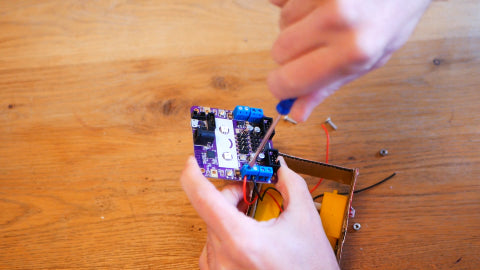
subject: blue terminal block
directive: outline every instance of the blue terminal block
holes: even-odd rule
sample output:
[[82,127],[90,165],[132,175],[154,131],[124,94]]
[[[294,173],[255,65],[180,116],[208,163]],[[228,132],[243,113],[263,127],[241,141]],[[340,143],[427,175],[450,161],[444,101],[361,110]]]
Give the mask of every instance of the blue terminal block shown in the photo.
[[263,118],[264,114],[262,109],[256,108],[250,108],[250,115],[248,119],[248,121],[254,123],[258,122]]
[[273,175],[273,169],[272,167],[260,166],[259,167],[259,171],[258,180],[264,182],[271,182],[271,179]]
[[241,171],[241,176],[242,180],[246,175],[248,181],[249,180],[252,181],[256,181],[266,183],[270,183],[273,175],[273,168],[271,167],[255,165],[251,167],[247,164],[246,164],[242,166]]
[[244,121],[249,119],[251,111],[249,107],[247,106],[243,106],[240,105],[236,106],[233,112],[233,118],[236,120],[242,120]]
[[244,164],[246,165],[243,165],[240,172],[241,172],[241,176],[242,180],[246,175],[247,179],[248,180],[255,180],[258,178],[259,172],[259,166],[255,165],[252,167],[251,168],[248,164]]

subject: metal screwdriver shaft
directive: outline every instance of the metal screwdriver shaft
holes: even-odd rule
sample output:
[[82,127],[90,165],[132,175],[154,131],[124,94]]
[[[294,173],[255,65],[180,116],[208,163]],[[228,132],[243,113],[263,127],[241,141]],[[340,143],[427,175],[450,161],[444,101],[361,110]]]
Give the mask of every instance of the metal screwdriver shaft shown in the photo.
[[276,109],[279,114],[278,115],[274,120],[264,136],[260,144],[251,160],[250,160],[248,164],[251,168],[252,167],[256,164],[256,160],[258,156],[263,150],[277,124],[284,115],[288,115],[294,102],[295,102],[296,98],[292,99],[289,99],[280,101],[277,106]]
[[258,156],[263,150],[263,149],[268,141],[268,140],[273,132],[273,131],[275,127],[278,123],[282,117],[280,114],[274,119],[274,120],[272,124],[269,128],[267,132],[262,140],[255,153],[252,159],[250,160],[249,165],[251,167],[253,167],[255,164]]

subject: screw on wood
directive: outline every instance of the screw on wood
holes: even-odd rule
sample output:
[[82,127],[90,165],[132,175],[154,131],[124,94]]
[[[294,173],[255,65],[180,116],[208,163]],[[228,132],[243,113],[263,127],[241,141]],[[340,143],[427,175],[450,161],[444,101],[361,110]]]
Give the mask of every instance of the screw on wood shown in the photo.
[[386,149],[381,149],[379,152],[380,155],[383,156],[387,156],[388,154],[388,150]]
[[337,130],[337,126],[333,123],[330,117],[328,117],[325,122],[325,123],[329,125],[335,130]]
[[287,115],[285,117],[284,115],[284,120],[294,124],[298,124],[298,122],[297,122],[291,118]]

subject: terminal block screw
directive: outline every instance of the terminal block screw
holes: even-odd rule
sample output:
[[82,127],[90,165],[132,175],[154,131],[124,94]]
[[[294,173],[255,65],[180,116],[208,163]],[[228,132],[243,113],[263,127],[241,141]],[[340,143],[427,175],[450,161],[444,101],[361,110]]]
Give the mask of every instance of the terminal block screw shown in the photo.
[[325,122],[325,123],[329,125],[335,130],[337,130],[337,126],[333,123],[330,117],[328,117]]

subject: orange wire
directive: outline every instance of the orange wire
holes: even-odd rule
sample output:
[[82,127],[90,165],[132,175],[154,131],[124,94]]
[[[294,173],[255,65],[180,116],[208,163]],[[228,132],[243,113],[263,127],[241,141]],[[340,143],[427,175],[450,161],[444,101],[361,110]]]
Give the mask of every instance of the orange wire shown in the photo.
[[[326,159],[325,163],[327,163],[328,164],[329,148],[330,139],[329,135],[328,130],[324,124],[323,124],[320,126],[324,129],[326,136]],[[316,190],[317,187],[322,183],[323,179],[322,177],[318,182],[310,191],[310,193],[311,193]]]
[[243,197],[244,201],[247,205],[251,205],[252,204],[257,200],[258,196],[258,194],[251,202],[247,200],[246,190],[247,176],[245,175],[243,179]]

